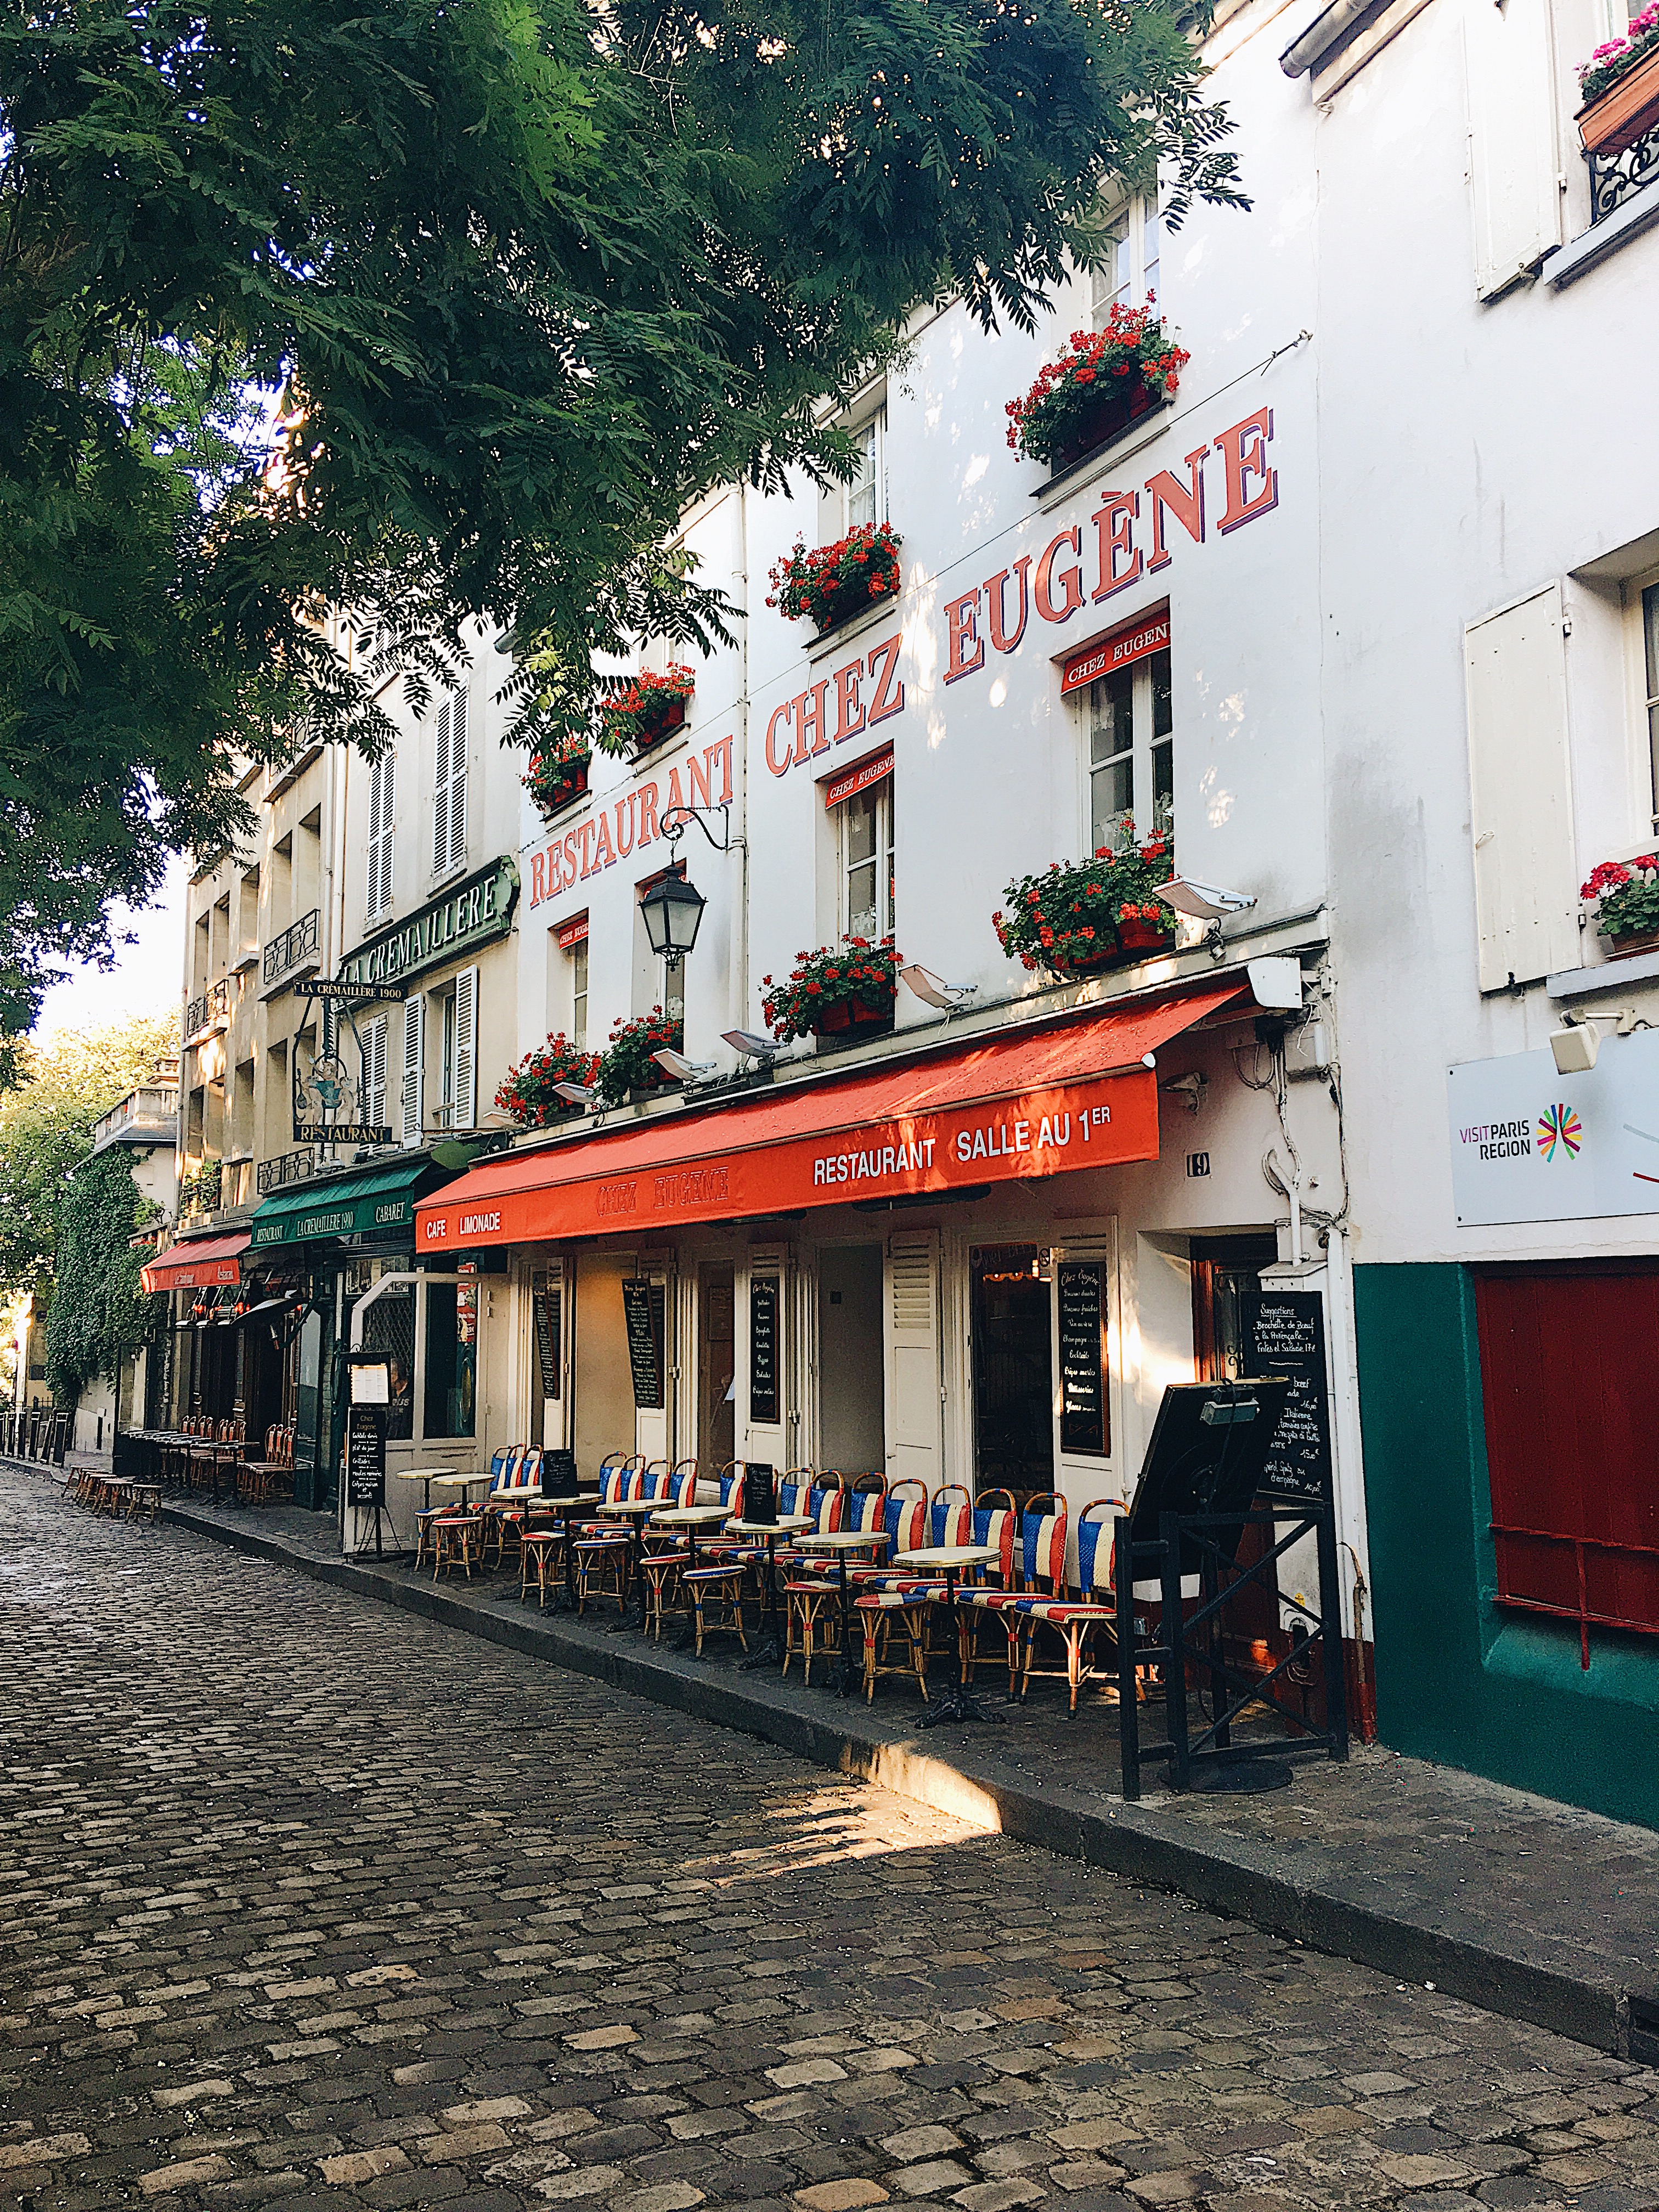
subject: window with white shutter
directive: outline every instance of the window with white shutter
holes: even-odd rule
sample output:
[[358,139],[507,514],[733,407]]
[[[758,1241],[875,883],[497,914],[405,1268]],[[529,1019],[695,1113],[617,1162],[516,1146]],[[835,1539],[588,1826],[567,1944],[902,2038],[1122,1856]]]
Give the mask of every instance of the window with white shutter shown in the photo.
[[392,896],[392,842],[394,824],[394,783],[395,756],[389,752],[373,763],[370,769],[366,908],[368,920],[374,921],[390,908]]
[[454,1041],[448,1126],[452,1128],[471,1128],[477,1120],[477,1027],[478,969],[475,966],[459,971],[454,984]]
[[1477,296],[1486,300],[1500,293],[1536,267],[1544,254],[1560,243],[1561,212],[1548,0],[1508,0],[1501,8],[1480,0],[1467,8],[1463,17],[1468,105],[1469,172],[1473,201]]
[[1468,627],[1466,644],[1474,878],[1481,990],[1498,990],[1577,965],[1581,957],[1569,761],[1563,607],[1560,586],[1553,583],[1542,592]]
[[386,1116],[388,1016],[382,1014],[372,1019],[362,1034],[364,1121],[376,1128],[386,1127]]
[[439,713],[436,734],[434,822],[433,873],[441,876],[465,862],[466,837],[467,691],[464,686],[445,701]]
[[892,1479],[916,1478],[933,1487],[943,1476],[943,1457],[939,1307],[939,1246],[937,1231],[897,1233],[888,1239],[884,1304],[888,1459]]
[[423,1115],[422,1083],[423,1066],[423,1000],[417,993],[404,1002],[403,1038],[400,1140],[407,1147],[421,1143]]

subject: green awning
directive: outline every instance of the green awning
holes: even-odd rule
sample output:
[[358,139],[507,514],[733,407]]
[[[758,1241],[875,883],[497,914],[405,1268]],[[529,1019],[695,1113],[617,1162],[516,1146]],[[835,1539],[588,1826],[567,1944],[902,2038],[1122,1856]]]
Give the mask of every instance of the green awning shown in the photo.
[[386,1165],[327,1185],[303,1185],[264,1200],[252,1218],[252,1251],[307,1241],[395,1232],[412,1228],[416,1200],[450,1178],[425,1157]]

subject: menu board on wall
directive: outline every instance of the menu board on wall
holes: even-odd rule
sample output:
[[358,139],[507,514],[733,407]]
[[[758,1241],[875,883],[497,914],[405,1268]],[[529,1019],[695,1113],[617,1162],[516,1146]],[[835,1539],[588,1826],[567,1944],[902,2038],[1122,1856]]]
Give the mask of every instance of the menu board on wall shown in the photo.
[[1109,1423],[1106,1383],[1106,1269],[1103,1262],[1062,1262],[1056,1270],[1060,1385],[1060,1448],[1062,1452],[1104,1455],[1109,1449]]
[[386,1416],[383,1408],[374,1405],[353,1403],[347,1409],[345,1439],[347,1499],[353,1507],[368,1509],[384,1504],[386,1469]]
[[542,1287],[535,1294],[533,1304],[536,1345],[543,1398],[557,1399],[560,1395],[561,1349],[561,1291],[557,1285]]
[[780,1285],[776,1278],[756,1276],[750,1282],[750,1423],[763,1425],[775,1425],[781,1421],[779,1322]]
[[637,1410],[658,1410],[665,1406],[662,1340],[665,1302],[664,1285],[641,1279],[628,1279],[622,1285],[634,1396]]
[[1260,1486],[1263,1494],[1302,1502],[1321,1502],[1331,1497],[1332,1457],[1327,1379],[1323,1298],[1317,1291],[1275,1291],[1245,1296],[1241,1301],[1246,1372],[1251,1376],[1289,1377],[1291,1387],[1268,1452]]

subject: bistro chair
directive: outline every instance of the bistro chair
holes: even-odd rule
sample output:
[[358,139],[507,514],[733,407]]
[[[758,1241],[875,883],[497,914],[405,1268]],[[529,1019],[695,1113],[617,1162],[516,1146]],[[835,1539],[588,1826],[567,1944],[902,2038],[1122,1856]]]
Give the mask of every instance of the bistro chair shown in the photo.
[[[1068,1530],[1066,1502],[1059,1493],[1037,1493],[1028,1499],[1018,1517],[1019,1538],[1010,1568],[1005,1567],[1000,1586],[958,1589],[959,1628],[964,1679],[971,1683],[977,1652],[977,1625],[982,1620],[994,1620],[1005,1639],[1002,1652],[1009,1670],[1008,1696],[1017,1695],[1021,1654],[1021,1601],[1026,1599],[1061,1600],[1065,1595]],[[975,1540],[1001,1541],[1000,1535]]]
[[[601,1520],[582,1524],[573,1543],[579,1613],[585,1612],[588,1596],[615,1595],[619,1613],[626,1610],[633,1531],[625,1524]],[[647,1495],[647,1462],[642,1454],[608,1454],[600,1467],[600,1504],[635,1501]]]
[[470,1582],[474,1561],[482,1565],[485,1516],[479,1509],[451,1508],[440,1514],[433,1523],[434,1580],[461,1566]]
[[[748,1647],[742,1608],[752,1560],[757,1556],[753,1540],[730,1535],[705,1540],[698,1547],[699,1566],[682,1572],[681,1585],[691,1602],[696,1656],[701,1657],[706,1636],[716,1632],[735,1632],[745,1654]],[[744,1517],[744,1476],[741,1462],[727,1462],[714,1481],[718,1495],[696,1501],[725,1504],[732,1519]]]
[[[678,1577],[689,1549],[683,1531],[655,1528],[648,1521],[640,1534],[642,1548],[638,1567],[643,1581],[645,1604],[644,1628],[654,1642],[660,1640],[665,1611],[678,1595]],[[676,1463],[665,1475],[664,1504],[672,1510],[690,1506],[696,1502],[697,1462],[693,1457]]]
[[[840,1565],[832,1559],[807,1550],[788,1555],[796,1563],[784,1585],[786,1602],[785,1643],[782,1671],[787,1677],[791,1659],[798,1651],[803,1659],[805,1681],[810,1687],[811,1666],[816,1650],[836,1650],[840,1647],[842,1626]],[[838,1526],[845,1531],[870,1534],[885,1531],[886,1476],[874,1472],[854,1478],[849,1486],[844,1475],[833,1478],[842,1486],[837,1494]],[[848,1582],[854,1584],[855,1570],[848,1562]]]
[[516,1541],[521,1534],[526,1510],[517,1500],[501,1498],[501,1492],[521,1487],[526,1479],[522,1471],[526,1454],[523,1446],[500,1449],[492,1455],[490,1484],[482,1504],[484,1516],[483,1556],[487,1562],[492,1546],[497,1564],[503,1560],[509,1532]]
[[[1101,1540],[1107,1529],[1107,1516],[1116,1516],[1122,1509],[1115,1499],[1091,1501],[1084,1510],[1077,1530],[1079,1567],[1077,1594],[1019,1595],[1002,1616],[1018,1641],[1019,1700],[1023,1705],[1032,1674],[1066,1680],[1069,1692],[1068,1719],[1075,1717],[1080,1687],[1096,1674],[1091,1647],[1095,1634],[1103,1632],[1115,1642],[1115,1616],[1112,1582],[1115,1540]],[[1062,1647],[1063,1664],[1037,1665],[1038,1637],[1045,1629],[1058,1638]]]

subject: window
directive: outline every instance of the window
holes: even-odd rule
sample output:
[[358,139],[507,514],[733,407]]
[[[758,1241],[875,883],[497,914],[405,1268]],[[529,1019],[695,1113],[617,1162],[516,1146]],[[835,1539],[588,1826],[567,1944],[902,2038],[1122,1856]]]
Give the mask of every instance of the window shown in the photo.
[[448,989],[433,994],[434,1016],[439,1029],[439,1100],[435,1120],[443,1128],[471,1128],[476,1119],[477,968],[462,969]]
[[1644,588],[1641,595],[1644,651],[1644,688],[1651,782],[1652,826],[1659,830],[1659,583]]
[[450,696],[440,709],[436,733],[433,860],[433,875],[441,876],[465,863],[466,837],[467,693],[464,687]]
[[858,451],[857,465],[851,481],[834,483],[821,495],[819,514],[820,542],[830,543],[856,528],[874,525],[885,516],[884,457],[884,416],[880,411],[851,430]]
[[388,1017],[382,1013],[368,1023],[362,1033],[363,1112],[365,1122],[377,1128],[386,1127],[386,1106]]
[[571,1018],[570,1041],[577,1050],[585,1050],[587,1026],[589,957],[587,939],[584,937],[568,952],[570,976]]
[[1092,272],[1092,322],[1095,328],[1103,327],[1114,306],[1135,307],[1158,297],[1161,224],[1156,196],[1135,195],[1124,204],[1108,226],[1109,255]]
[[459,1284],[432,1282],[424,1285],[426,1316],[422,1437],[428,1439],[471,1438],[476,1431],[476,1376],[478,1293],[476,1281],[465,1280]]
[[1166,648],[1096,682],[1090,690],[1091,850],[1116,845],[1123,840],[1125,817],[1133,817],[1139,835],[1170,830],[1173,811],[1173,727],[1170,655]]
[[896,932],[893,783],[890,775],[882,782],[845,800],[838,810],[841,858],[841,933],[878,940]]
[[373,763],[370,769],[366,908],[368,919],[373,921],[390,909],[392,898],[392,843],[394,823],[394,786],[395,757],[389,752]]

